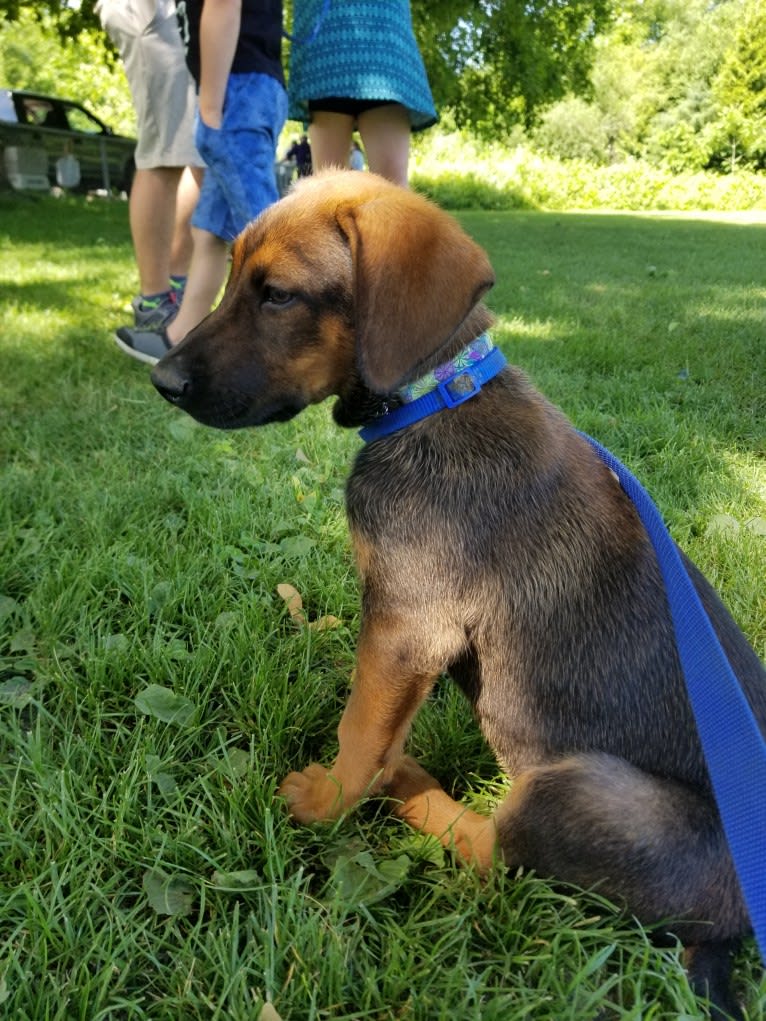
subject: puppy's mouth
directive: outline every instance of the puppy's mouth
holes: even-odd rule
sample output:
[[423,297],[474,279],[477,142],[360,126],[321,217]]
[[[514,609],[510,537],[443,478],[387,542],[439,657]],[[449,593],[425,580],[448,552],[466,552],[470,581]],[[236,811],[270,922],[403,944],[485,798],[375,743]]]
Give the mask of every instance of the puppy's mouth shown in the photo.
[[[186,402],[175,400],[169,401],[203,424],[220,430],[234,430],[288,421],[300,413],[306,404],[296,398],[271,400],[265,403],[252,402],[246,395],[235,393],[219,394],[206,400]],[[158,387],[159,392],[164,396],[162,390]]]
[[265,425],[274,422],[284,422],[296,416],[306,407],[306,401],[296,394],[263,394],[257,395],[236,389],[202,386],[187,375],[182,375],[160,362],[151,373],[152,383],[163,398],[201,423],[221,430],[231,430]]
[[263,407],[237,403],[236,396],[233,402],[217,400],[208,407],[184,409],[198,421],[205,425],[224,430],[232,430],[259,426],[288,421],[305,409],[305,403],[295,399],[271,402]]

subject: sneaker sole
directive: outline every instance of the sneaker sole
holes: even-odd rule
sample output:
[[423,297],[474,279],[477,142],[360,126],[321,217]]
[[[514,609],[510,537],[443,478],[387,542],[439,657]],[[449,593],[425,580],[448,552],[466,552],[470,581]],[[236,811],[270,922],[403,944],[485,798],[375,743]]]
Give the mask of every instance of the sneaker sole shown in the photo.
[[159,362],[159,358],[138,351],[124,341],[115,333],[114,339],[118,347],[125,353],[131,357],[145,364],[153,366]]

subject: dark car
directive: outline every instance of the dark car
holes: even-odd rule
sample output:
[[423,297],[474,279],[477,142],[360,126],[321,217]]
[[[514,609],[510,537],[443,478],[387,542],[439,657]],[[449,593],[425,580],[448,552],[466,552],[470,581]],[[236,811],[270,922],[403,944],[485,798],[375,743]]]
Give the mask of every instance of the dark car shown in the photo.
[[118,135],[79,103],[25,91],[0,89],[0,178],[16,189],[47,189],[55,185],[77,191],[102,190],[109,193],[115,190],[129,192],[135,168],[134,161],[135,139]]

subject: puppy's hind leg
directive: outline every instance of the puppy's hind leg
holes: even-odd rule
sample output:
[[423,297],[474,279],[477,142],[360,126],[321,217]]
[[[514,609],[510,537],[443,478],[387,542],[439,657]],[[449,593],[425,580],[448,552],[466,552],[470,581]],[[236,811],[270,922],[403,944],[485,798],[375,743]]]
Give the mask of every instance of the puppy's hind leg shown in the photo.
[[748,931],[748,918],[713,799],[681,783],[651,775],[618,758],[603,754],[582,754],[553,764],[531,768],[516,778],[511,793],[495,815],[502,854],[508,866],[525,865],[540,874],[585,888],[592,888],[621,905],[645,924],[667,923],[667,928],[687,946],[691,980],[697,992],[714,1003],[714,1017],[741,1016],[728,992],[729,944]]
[[699,996],[708,999],[711,1005],[711,1021],[742,1021],[743,1016],[731,993],[730,982],[732,964],[731,955],[738,949],[739,941],[730,942],[703,943],[685,948],[684,961],[691,986]]

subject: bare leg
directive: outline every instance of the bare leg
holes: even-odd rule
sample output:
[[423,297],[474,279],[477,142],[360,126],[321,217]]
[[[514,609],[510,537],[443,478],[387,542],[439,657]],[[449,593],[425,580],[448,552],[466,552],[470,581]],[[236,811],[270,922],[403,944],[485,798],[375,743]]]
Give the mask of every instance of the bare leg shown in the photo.
[[129,204],[129,219],[139,277],[141,294],[155,294],[167,290],[170,271],[170,252],[175,229],[176,195],[183,168],[169,168],[137,169],[134,177]]
[[192,226],[194,250],[184,297],[178,314],[168,327],[167,334],[171,344],[176,344],[209,313],[225,279],[227,263],[228,246],[226,242],[209,232]]
[[177,188],[175,214],[175,226],[170,250],[169,271],[171,275],[184,276],[188,274],[193,252],[193,241],[190,223],[199,195],[199,190],[204,174],[204,168],[200,167],[191,168],[187,167],[183,171]]
[[323,111],[312,112],[312,120],[308,130],[312,154],[312,165],[314,172],[331,167],[340,168],[348,168],[350,149],[354,123],[353,118],[345,114]]
[[408,183],[408,168],[411,131],[409,117],[404,107],[397,104],[371,108],[358,117],[358,128],[363,141],[370,171],[380,174],[395,183],[406,187]]

